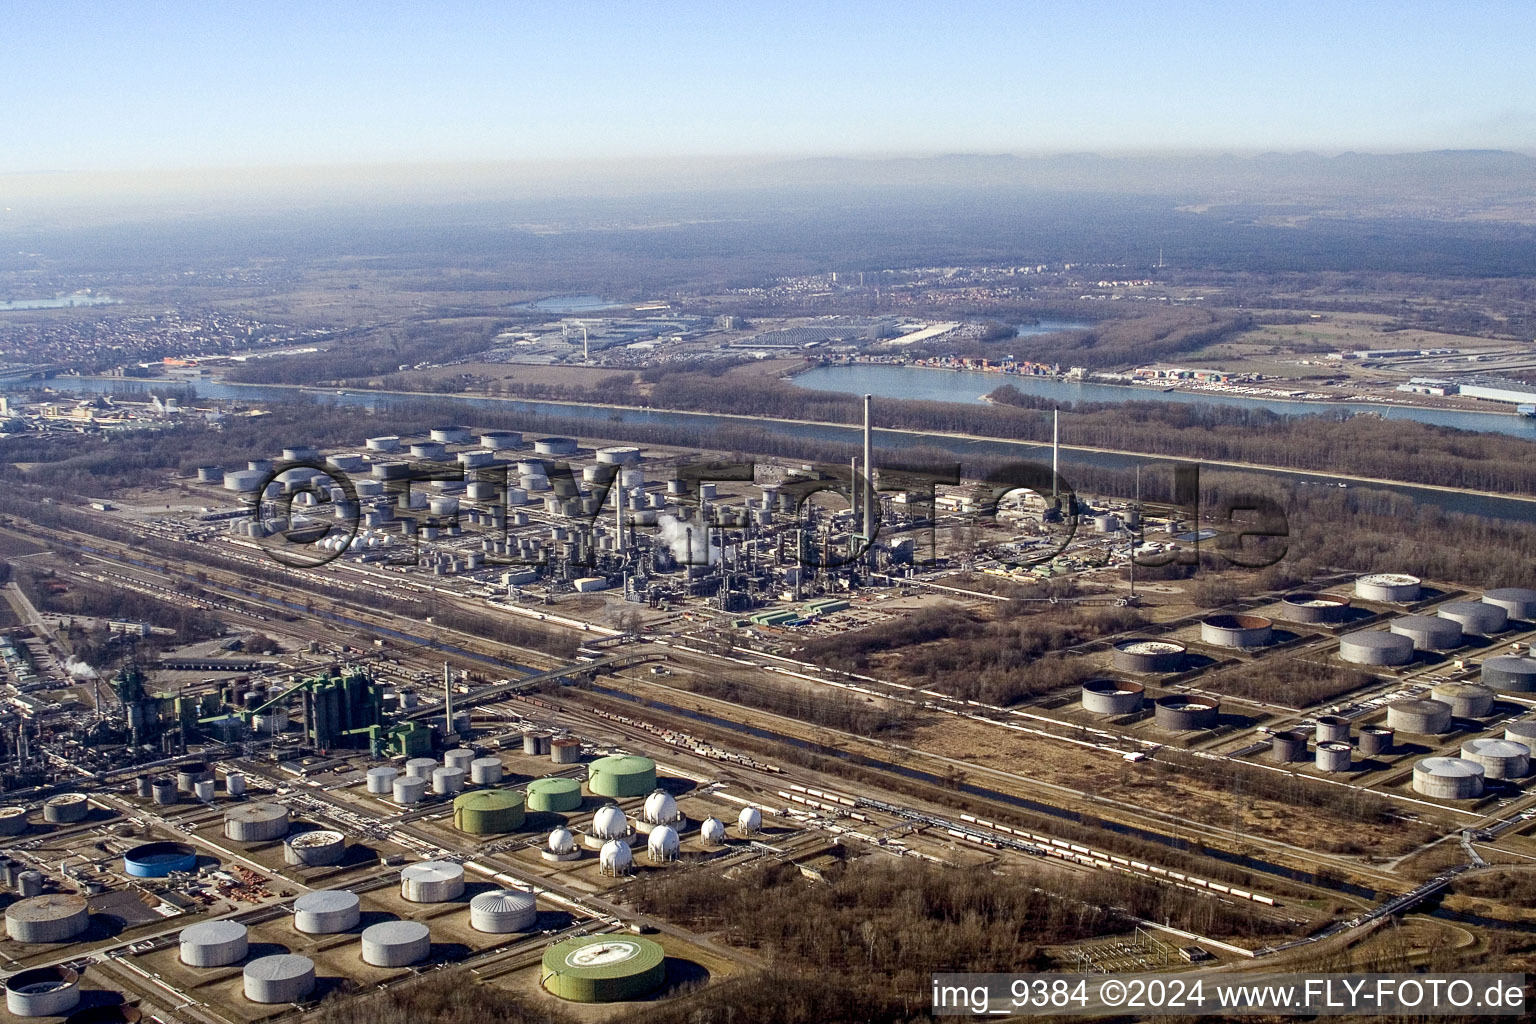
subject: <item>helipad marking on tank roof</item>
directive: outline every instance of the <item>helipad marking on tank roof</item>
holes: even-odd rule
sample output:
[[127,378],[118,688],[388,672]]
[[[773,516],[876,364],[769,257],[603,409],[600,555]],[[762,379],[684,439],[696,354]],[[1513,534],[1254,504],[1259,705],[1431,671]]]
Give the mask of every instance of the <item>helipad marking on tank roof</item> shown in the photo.
[[621,963],[638,956],[639,949],[636,944],[624,941],[615,941],[581,947],[569,953],[566,958],[567,965],[573,967],[594,967]]

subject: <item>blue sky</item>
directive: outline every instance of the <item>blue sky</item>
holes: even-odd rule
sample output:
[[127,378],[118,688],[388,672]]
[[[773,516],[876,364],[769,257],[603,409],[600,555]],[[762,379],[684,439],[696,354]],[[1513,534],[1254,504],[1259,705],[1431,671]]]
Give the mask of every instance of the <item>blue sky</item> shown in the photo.
[[540,159],[905,153],[1315,149],[1319,151],[1491,147],[1536,151],[1536,89],[1531,88],[1536,3],[945,3],[630,3],[38,3],[0,0],[0,172]]

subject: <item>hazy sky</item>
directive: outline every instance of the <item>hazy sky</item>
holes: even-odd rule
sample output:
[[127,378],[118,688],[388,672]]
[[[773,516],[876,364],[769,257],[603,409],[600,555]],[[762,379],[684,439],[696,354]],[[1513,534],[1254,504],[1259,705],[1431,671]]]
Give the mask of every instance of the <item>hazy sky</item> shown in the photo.
[[1186,149],[1396,149],[1488,147],[1536,150],[1536,89],[1531,88],[1536,3],[1163,2],[842,2],[588,3],[186,2],[0,2],[0,171],[656,156]]

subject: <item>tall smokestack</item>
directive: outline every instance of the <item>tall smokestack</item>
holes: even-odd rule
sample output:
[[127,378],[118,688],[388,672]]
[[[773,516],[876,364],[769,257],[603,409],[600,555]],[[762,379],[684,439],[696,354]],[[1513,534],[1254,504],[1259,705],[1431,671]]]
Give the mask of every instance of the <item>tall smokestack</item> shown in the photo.
[[451,735],[454,731],[452,701],[452,677],[450,663],[445,661],[443,665],[443,673],[445,692],[445,736]]
[[1059,408],[1053,411],[1053,421],[1052,482],[1052,495],[1053,499],[1058,497],[1059,445]]
[[875,503],[873,493],[874,466],[872,461],[871,394],[864,394],[863,469],[867,487],[864,491],[863,509],[864,517],[864,539],[868,542],[872,541],[875,530],[873,511]]

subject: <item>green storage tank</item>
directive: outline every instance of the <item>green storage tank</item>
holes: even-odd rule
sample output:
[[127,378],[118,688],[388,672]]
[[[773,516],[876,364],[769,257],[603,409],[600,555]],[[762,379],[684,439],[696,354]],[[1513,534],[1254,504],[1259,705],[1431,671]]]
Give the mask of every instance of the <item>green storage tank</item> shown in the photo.
[[581,784],[575,780],[567,778],[545,778],[531,781],[526,789],[526,810],[538,812],[566,812],[580,809],[582,801]]
[[461,795],[454,800],[453,813],[455,827],[468,834],[480,835],[512,832],[522,828],[525,818],[524,793],[510,790],[484,790]]
[[548,991],[564,999],[588,1003],[611,1002],[638,999],[653,992],[666,982],[665,953],[659,944],[643,937],[611,934],[572,937],[547,947],[542,956],[541,982]]
[[657,788],[655,763],[651,759],[637,756],[607,756],[592,762],[588,771],[588,786],[592,794],[617,798],[645,796]]

